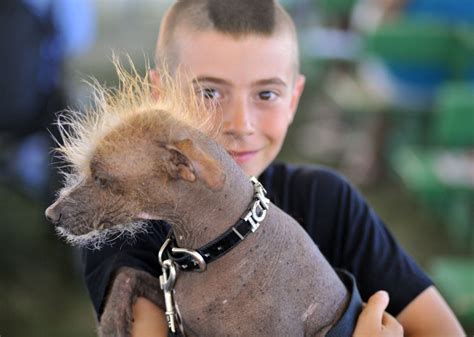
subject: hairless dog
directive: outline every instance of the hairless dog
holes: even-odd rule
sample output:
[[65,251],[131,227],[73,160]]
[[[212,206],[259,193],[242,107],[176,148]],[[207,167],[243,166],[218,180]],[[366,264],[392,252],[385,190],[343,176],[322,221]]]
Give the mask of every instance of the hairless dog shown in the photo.
[[[197,124],[199,104],[189,104],[189,97],[176,93],[183,90],[168,79],[168,89],[155,96],[146,81],[118,69],[122,79],[121,88],[115,92],[98,87],[96,108],[85,115],[69,114],[62,118],[64,144],[59,149],[71,167],[58,198],[46,211],[47,218],[55,224],[58,232],[73,244],[98,246],[114,233],[134,232],[146,229],[147,220],[160,218],[172,226],[174,253],[180,247],[189,249],[180,254],[162,253],[173,262],[164,266],[165,278],[173,277],[177,269],[175,283],[164,297],[158,280],[147,273],[126,267],[119,269],[111,286],[99,328],[101,336],[130,336],[132,321],[132,305],[138,297],[146,297],[165,310],[178,310],[186,336],[218,336],[325,336],[343,316],[351,300],[350,292],[322,255],[317,246],[296,221],[266,199],[263,189],[255,179],[251,181],[209,132]],[[211,263],[207,256],[193,255],[214,242],[212,249],[216,255]],[[196,264],[202,272],[186,272],[188,262]],[[175,315],[169,314],[169,320],[174,322]]]

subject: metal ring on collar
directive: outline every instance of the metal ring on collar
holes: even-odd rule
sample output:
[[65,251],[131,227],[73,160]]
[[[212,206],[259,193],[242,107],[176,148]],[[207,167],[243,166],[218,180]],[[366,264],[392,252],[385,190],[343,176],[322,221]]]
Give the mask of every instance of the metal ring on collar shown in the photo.
[[158,253],[158,258],[159,262],[162,267],[165,267],[163,263],[163,255],[165,251],[170,244],[172,240],[169,238],[167,238],[161,247]]
[[194,258],[195,261],[199,267],[199,268],[198,272],[202,272],[206,271],[207,265],[204,259],[201,254],[200,255],[197,251],[184,248],[180,248],[174,247],[171,250],[172,253],[180,254],[185,254],[189,255]]

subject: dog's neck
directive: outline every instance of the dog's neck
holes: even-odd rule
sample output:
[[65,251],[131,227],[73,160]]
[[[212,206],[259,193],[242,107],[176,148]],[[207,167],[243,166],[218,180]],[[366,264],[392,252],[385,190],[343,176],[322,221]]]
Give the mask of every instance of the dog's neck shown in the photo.
[[199,188],[188,193],[179,195],[176,201],[176,215],[166,219],[171,225],[175,233],[178,246],[192,249],[196,249],[213,240],[239,221],[240,217],[243,216],[253,199],[253,186],[249,179],[233,160],[222,148],[212,146],[210,150],[213,152],[213,157],[217,159],[222,165],[226,176],[223,188],[215,192],[199,182],[195,182]]

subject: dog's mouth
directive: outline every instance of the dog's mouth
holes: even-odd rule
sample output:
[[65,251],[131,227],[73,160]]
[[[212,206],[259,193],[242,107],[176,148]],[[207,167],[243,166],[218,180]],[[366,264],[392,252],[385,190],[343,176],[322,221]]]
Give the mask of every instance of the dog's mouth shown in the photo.
[[78,233],[68,228],[60,226],[55,227],[57,234],[64,239],[71,245],[80,247],[84,247],[101,248],[102,244],[104,233],[103,231],[95,230],[85,233]]
[[131,223],[111,226],[110,222],[101,222],[96,228],[89,231],[83,232],[77,229],[74,230],[70,228],[60,225],[55,227],[57,235],[64,239],[71,245],[91,249],[99,249],[106,244],[110,244],[114,241],[123,236],[128,238],[132,238],[139,233],[146,233],[148,221],[138,220]]
[[[55,224],[56,231],[62,235],[60,236],[70,236],[83,237],[92,233],[107,231],[117,225],[111,221],[105,220],[91,226],[89,226],[85,223],[81,224],[76,221],[72,221],[71,222],[72,218],[63,218]],[[100,233],[94,235],[96,236]]]

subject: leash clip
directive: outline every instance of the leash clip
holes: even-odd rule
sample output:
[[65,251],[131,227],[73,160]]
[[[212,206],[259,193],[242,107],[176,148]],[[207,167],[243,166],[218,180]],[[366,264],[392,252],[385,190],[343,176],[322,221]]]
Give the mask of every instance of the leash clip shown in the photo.
[[160,277],[160,286],[164,293],[165,307],[166,310],[165,313],[168,324],[169,329],[172,333],[176,333],[176,325],[177,321],[176,316],[175,305],[173,296],[174,286],[176,278],[176,268],[171,260],[167,260],[163,261],[162,266],[162,274]]
[[162,274],[159,278],[160,284],[160,288],[163,290],[165,303],[165,313],[168,325],[169,330],[172,334],[176,334],[177,330],[176,326],[179,325],[182,335],[185,336],[184,331],[180,317],[174,299],[174,287],[176,280],[177,272],[175,263],[170,259],[163,260],[163,255],[167,247],[172,240],[168,238],[159,250],[158,257],[159,262],[162,267]]

